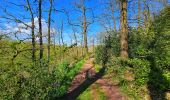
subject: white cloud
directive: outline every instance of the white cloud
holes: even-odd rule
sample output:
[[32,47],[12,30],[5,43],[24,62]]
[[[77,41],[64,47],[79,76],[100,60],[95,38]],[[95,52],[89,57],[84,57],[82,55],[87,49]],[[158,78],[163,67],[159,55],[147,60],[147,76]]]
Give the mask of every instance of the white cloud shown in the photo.
[[[29,27],[25,27],[27,26],[22,23],[15,24],[13,23],[9,24],[5,23],[5,25],[4,23],[5,29],[1,30],[3,29],[0,30],[3,34],[10,34],[11,37],[15,39],[16,37],[14,36],[17,36],[18,40],[19,39],[31,38],[31,28]],[[45,41],[45,37],[47,36],[48,30],[47,24],[45,20],[46,19],[42,19],[42,33]],[[38,18],[36,17],[34,18],[35,30],[36,40],[39,40],[38,35],[38,27],[39,29]],[[55,28],[51,28],[51,34],[53,34],[57,31],[56,30]],[[31,26],[31,22],[26,22],[24,23],[28,25]],[[16,35],[15,34],[13,33],[16,33]]]

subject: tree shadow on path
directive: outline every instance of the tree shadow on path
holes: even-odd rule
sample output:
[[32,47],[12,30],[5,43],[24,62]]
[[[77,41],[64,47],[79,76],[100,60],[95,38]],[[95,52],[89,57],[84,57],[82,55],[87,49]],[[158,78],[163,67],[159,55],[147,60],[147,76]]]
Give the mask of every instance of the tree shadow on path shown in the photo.
[[106,68],[104,67],[100,69],[100,71],[93,76],[89,78],[88,77],[85,81],[72,91],[68,93],[61,97],[55,99],[60,100],[76,100],[77,97],[85,91],[88,87],[99,79],[103,76]]

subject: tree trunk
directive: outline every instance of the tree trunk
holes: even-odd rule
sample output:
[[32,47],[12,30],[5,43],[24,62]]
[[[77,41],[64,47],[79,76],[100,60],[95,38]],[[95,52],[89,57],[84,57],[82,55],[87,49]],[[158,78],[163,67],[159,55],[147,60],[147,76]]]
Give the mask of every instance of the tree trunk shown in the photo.
[[83,40],[84,35],[82,33],[81,37],[82,35],[81,39],[82,37],[81,42],[81,49],[82,53],[81,51],[82,57],[84,54],[84,49],[83,44],[84,46],[83,42],[84,38]]
[[168,0],[162,0],[164,6],[168,6]]
[[84,42],[84,47],[87,54],[88,52],[88,48],[87,44],[88,46],[87,41],[87,22],[86,15],[86,11],[85,7],[82,7],[83,15],[84,20],[83,24],[83,28]]
[[114,26],[114,31],[116,31],[116,21],[115,17],[114,13],[115,15],[114,6],[114,2],[111,0],[110,0],[109,5],[110,3],[110,7],[112,14],[112,18]]
[[121,48],[120,55],[122,58],[128,58],[128,32],[127,17],[127,0],[121,0],[120,5],[121,3],[121,10],[120,25],[120,44],[121,47],[120,50]]
[[[75,30],[76,29],[72,28],[73,29],[73,33],[76,44],[78,45],[78,42]],[[78,48],[77,46],[76,55],[77,57],[78,55]]]
[[141,25],[140,23],[141,19],[141,9],[140,0],[138,0],[138,29],[140,29]]
[[36,59],[35,54],[36,50],[35,43],[35,36],[34,31],[35,33],[34,29],[35,29],[34,21],[34,17],[30,4],[29,0],[27,0],[28,9],[30,13],[31,17],[31,25],[32,23],[31,27],[32,39],[32,61],[34,62]]
[[48,45],[47,58],[48,63],[50,60],[50,46],[51,42],[50,44],[51,40],[51,29],[50,31],[51,25],[51,19],[52,5],[52,0],[50,0],[50,7],[48,17]]
[[31,19],[32,21],[32,60],[35,61],[36,59],[35,54],[36,50],[35,43],[36,45],[35,40],[35,36],[34,31],[35,27],[34,23],[34,19],[33,15]]
[[63,20],[62,19],[61,26],[61,32],[60,36],[61,34],[61,39],[62,45],[64,45],[63,32],[63,26],[64,28],[63,24]]
[[43,45],[42,32],[42,24],[41,20],[42,16],[42,7],[41,9],[42,4],[42,0],[39,0],[38,5],[40,6],[38,7],[39,15],[38,19],[39,25],[39,40],[40,44],[39,42],[40,46],[40,61],[43,57]]
[[149,5],[147,1],[145,0],[144,1],[144,14],[143,12],[144,18],[144,23],[145,27],[149,27],[149,25],[151,21],[151,14]]

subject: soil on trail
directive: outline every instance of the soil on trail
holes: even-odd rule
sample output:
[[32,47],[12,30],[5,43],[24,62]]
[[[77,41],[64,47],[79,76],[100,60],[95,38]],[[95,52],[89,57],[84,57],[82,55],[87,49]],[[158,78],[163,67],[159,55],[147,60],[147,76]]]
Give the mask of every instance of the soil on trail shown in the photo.
[[[70,87],[69,88],[67,94],[61,99],[66,100],[76,100],[77,97],[84,91],[89,87],[93,85],[96,85],[97,84],[101,90],[105,95],[107,99],[105,100],[126,100],[124,96],[123,96],[119,90],[118,86],[115,85],[105,77],[103,77],[105,69],[101,69],[98,73],[96,73],[94,68],[93,66],[93,62],[94,58],[90,58],[83,66],[81,70],[76,76],[72,82]],[[98,100],[99,99],[95,98],[95,94],[97,94],[98,93],[94,93],[95,91],[95,87],[93,91],[93,95],[94,100]]]

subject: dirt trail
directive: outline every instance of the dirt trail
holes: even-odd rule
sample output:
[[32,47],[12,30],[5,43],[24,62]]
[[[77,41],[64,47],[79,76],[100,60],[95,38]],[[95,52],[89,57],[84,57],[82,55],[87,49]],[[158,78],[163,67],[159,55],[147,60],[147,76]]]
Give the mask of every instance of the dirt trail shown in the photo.
[[88,77],[92,76],[93,75],[94,77],[95,73],[92,62],[93,62],[93,58],[90,58],[83,66],[81,70],[76,76],[72,82],[72,83],[69,89],[68,88],[68,93],[72,92],[72,91],[81,85],[87,78]]
[[[81,91],[85,85],[83,84],[87,83],[88,85],[88,87],[92,85],[93,83],[93,85],[98,84],[101,90],[105,95],[107,99],[108,100],[126,100],[124,96],[123,96],[119,90],[118,86],[113,85],[113,83],[106,78],[102,77],[97,77],[96,74],[97,74],[94,69],[93,67],[93,63],[92,63],[94,59],[92,58],[90,58],[83,66],[81,70],[76,76],[72,82],[72,83],[69,89],[68,90],[67,97],[64,99],[69,100],[73,100],[76,98],[72,98],[79,95],[82,93],[76,94],[76,93]],[[89,80],[94,80],[93,82],[87,81]],[[93,100],[97,100],[97,98],[93,97],[96,98]],[[95,90],[93,91],[92,89],[93,93]]]

